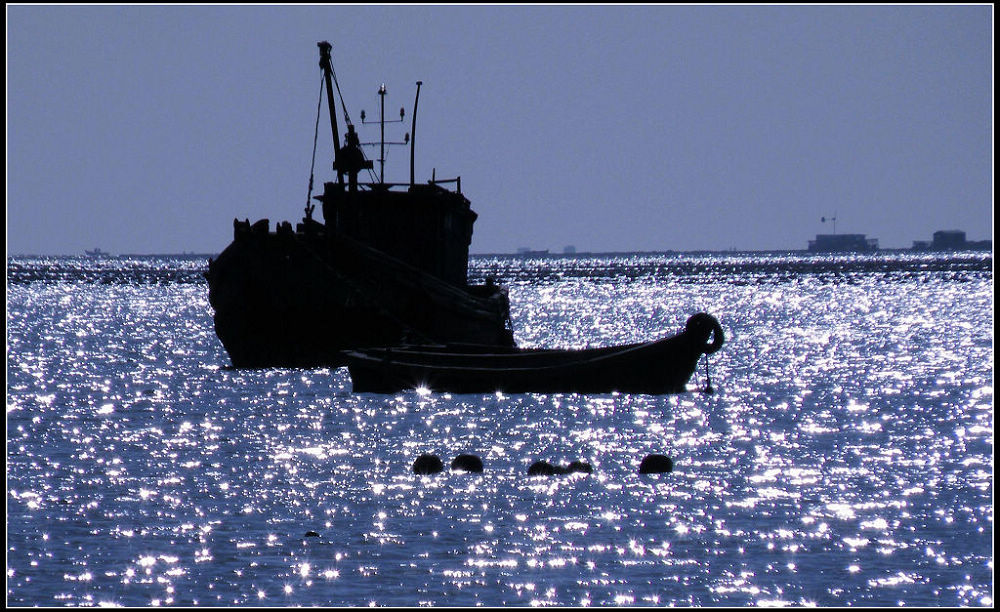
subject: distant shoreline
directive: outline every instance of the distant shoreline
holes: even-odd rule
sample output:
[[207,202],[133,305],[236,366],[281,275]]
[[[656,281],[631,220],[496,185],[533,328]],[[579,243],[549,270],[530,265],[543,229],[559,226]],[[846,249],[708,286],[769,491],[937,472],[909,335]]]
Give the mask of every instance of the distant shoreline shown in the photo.
[[[912,248],[881,248],[876,251],[867,253],[840,252],[815,253],[805,249],[738,250],[693,250],[631,251],[603,251],[591,252],[579,251],[572,253],[551,252],[543,254],[534,253],[528,254],[512,252],[490,253],[470,253],[469,258],[500,257],[529,258],[566,258],[638,255],[815,255],[847,255],[856,254],[867,255],[883,253],[896,254],[902,253],[927,254],[987,252],[992,254],[992,248],[977,248],[946,250],[916,250]],[[8,254],[6,258],[31,257],[76,257],[95,260],[108,259],[134,258],[173,257],[209,259],[217,257],[220,253],[141,253],[119,254],[102,253],[99,257],[82,254]]]
[[848,255],[855,254],[868,255],[882,253],[914,253],[931,254],[977,252],[987,252],[992,253],[992,249],[977,248],[946,250],[917,250],[910,248],[881,248],[876,251],[864,253],[847,251],[839,252],[812,252],[807,249],[735,250],[700,250],[624,251],[590,252],[579,251],[572,253],[551,252],[546,254],[492,253],[472,253],[469,257],[501,257],[546,258],[638,255],[818,255]]

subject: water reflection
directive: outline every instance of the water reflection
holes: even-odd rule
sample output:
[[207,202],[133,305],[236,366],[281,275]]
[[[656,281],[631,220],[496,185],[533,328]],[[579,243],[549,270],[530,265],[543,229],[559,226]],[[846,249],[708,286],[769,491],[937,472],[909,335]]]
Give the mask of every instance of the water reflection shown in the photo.
[[[521,264],[502,258],[474,261],[475,274],[502,272],[512,279],[517,339],[524,345],[585,346],[641,340],[675,332],[694,309],[717,313],[731,341],[709,364],[717,392],[669,396],[454,395],[412,391],[391,396],[352,394],[346,370],[232,371],[214,335],[203,287],[196,282],[153,283],[130,268],[99,271],[122,282],[60,280],[29,270],[8,286],[8,602],[23,605],[553,605],[992,605],[992,277],[965,259],[945,265],[933,258],[836,260],[803,275],[794,256],[695,258],[629,256]],[[448,461],[461,452],[481,456],[485,472],[415,476],[409,467],[425,451]],[[528,478],[527,467],[537,460],[590,462],[595,473]],[[650,452],[674,457],[674,473],[638,475],[638,463]]]

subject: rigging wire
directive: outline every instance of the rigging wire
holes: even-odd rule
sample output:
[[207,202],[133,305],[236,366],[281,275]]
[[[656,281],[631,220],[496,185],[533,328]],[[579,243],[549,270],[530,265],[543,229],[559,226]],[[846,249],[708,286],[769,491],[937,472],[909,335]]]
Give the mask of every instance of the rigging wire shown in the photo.
[[314,132],[314,144],[313,149],[309,183],[306,204],[306,214],[307,218],[311,218],[312,211],[316,205],[310,205],[314,183],[314,175],[318,138],[318,129],[320,117],[323,94],[323,79],[321,75],[320,84],[320,88]]
[[[335,70],[331,61],[330,66],[330,70],[340,101],[346,124],[353,124],[348,113],[339,84]],[[373,169],[368,169],[370,181],[373,183],[375,182],[375,175]],[[367,156],[361,151],[363,158],[367,160]]]
[[[339,97],[346,124],[353,124],[346,107],[335,69],[331,61],[329,65],[333,81],[336,88],[338,97]],[[319,107],[321,106],[323,84],[321,78],[320,100],[318,104],[316,131],[317,136],[320,111]],[[368,168],[368,171],[371,182],[375,183],[375,175],[373,169]],[[313,167],[315,163],[316,143],[316,139],[314,136]],[[311,194],[313,183],[313,178],[311,175],[309,189]],[[367,159],[362,149],[363,159]]]
[[339,96],[346,123],[351,124],[353,123],[350,118],[346,107],[336,74],[336,73],[331,60],[330,64],[330,68],[334,83],[336,87],[338,95]]

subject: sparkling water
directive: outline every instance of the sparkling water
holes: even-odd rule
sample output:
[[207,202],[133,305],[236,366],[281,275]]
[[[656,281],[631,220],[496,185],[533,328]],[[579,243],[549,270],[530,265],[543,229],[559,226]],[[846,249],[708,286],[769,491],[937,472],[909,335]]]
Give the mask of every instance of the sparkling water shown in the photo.
[[[699,368],[684,394],[666,396],[546,394],[448,395],[415,390],[394,395],[353,394],[347,369],[235,370],[214,334],[202,257],[7,258],[7,605],[381,605],[652,605],[992,606],[993,602],[993,253],[830,255],[732,253],[472,258],[472,281],[492,276],[509,286],[516,339],[521,346],[584,347],[648,340],[679,332],[688,316],[702,310],[719,318],[728,343]],[[527,467],[541,458],[554,463],[589,462],[594,473],[527,477]],[[639,475],[639,462],[654,452],[674,458],[672,473]],[[438,455],[447,467],[439,475],[414,475],[411,464],[423,452]],[[461,452],[481,457],[483,473],[451,472],[446,465]]]

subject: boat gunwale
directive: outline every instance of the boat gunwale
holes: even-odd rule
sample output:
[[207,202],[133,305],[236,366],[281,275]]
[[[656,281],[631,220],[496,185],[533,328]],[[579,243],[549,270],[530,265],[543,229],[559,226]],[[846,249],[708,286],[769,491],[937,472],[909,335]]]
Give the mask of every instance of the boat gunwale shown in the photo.
[[[395,351],[387,351],[383,357],[376,356],[365,350],[350,350],[342,352],[348,359],[349,365],[369,365],[373,367],[392,368],[398,371],[405,370],[415,370],[442,373],[453,372],[457,374],[498,373],[514,376],[524,373],[541,375],[571,368],[604,366],[608,360],[631,359],[638,353],[660,354],[671,348],[680,349],[685,338],[684,334],[678,334],[657,340],[635,344],[587,349],[582,349],[578,351],[553,349],[543,354],[515,354],[511,355],[497,354],[478,355],[474,354],[445,354],[451,356],[468,358],[473,360],[492,357],[523,359],[534,357],[565,357],[565,360],[555,363],[534,365],[484,366],[447,365],[393,358]],[[700,357],[701,352],[693,347],[690,353]],[[615,364],[611,367],[621,367],[622,364]]]

